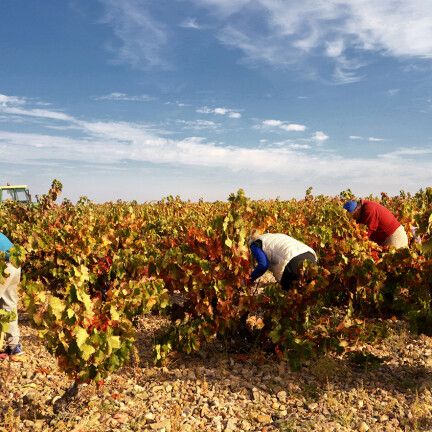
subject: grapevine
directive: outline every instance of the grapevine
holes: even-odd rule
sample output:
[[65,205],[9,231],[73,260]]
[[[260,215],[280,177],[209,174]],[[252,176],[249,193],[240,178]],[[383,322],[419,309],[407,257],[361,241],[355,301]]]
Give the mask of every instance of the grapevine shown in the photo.
[[[15,244],[10,254],[11,264],[22,267],[22,289],[24,303],[49,351],[57,358],[59,367],[71,377],[75,387],[81,383],[102,380],[129,360],[136,340],[136,320],[145,313],[161,314],[169,318],[172,324],[154,345],[155,361],[163,361],[173,351],[194,352],[217,340],[242,335],[261,342],[263,347],[290,359],[293,365],[299,365],[304,358],[324,350],[348,351],[362,339],[370,318],[396,315],[409,320],[414,330],[428,332],[432,323],[431,297],[432,275],[431,241],[432,225],[432,189],[421,190],[414,195],[402,192],[397,196],[368,197],[386,205],[401,222],[409,236],[410,249],[384,250],[368,240],[365,228],[355,223],[342,208],[343,200],[354,197],[349,189],[334,197],[315,195],[308,188],[304,199],[252,201],[241,190],[229,197],[227,202],[186,202],[177,197],[169,197],[157,202],[143,204],[123,202],[96,204],[84,197],[74,205],[68,200],[58,201],[63,186],[55,179],[49,192],[36,204],[28,207],[18,203],[3,203],[0,208],[1,229]],[[288,294],[276,284],[267,284],[255,293],[247,284],[252,265],[247,243],[248,234],[255,228],[269,232],[284,232],[311,246],[319,256],[318,265],[304,265],[303,276]],[[5,259],[0,255],[0,275],[4,278]],[[2,315],[2,326],[14,317]]]

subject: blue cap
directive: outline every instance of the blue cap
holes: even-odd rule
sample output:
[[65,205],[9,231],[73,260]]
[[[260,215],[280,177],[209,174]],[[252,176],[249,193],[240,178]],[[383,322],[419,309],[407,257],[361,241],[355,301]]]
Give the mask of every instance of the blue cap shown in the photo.
[[354,200],[349,200],[344,204],[343,208],[349,212],[349,213],[353,213],[357,207],[357,202]]

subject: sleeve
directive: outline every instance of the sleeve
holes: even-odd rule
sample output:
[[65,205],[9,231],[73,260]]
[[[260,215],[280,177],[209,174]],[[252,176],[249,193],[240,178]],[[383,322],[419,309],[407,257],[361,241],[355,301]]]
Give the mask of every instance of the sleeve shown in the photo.
[[0,251],[5,253],[6,259],[10,258],[9,257],[9,251],[13,246],[12,242],[10,242],[10,241],[4,234],[0,233]]
[[378,227],[378,217],[377,210],[366,205],[363,210],[362,218],[360,222],[368,226],[368,237],[370,238],[377,229]]
[[260,247],[255,244],[252,244],[250,248],[253,256],[257,263],[257,264],[252,273],[250,278],[252,283],[253,282],[258,278],[264,274],[268,269],[269,265],[268,259],[266,255]]

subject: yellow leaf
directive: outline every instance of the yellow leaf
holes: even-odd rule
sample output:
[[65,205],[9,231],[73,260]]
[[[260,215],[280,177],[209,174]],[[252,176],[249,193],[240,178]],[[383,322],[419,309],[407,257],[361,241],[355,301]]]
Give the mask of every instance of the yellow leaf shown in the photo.
[[81,348],[81,347],[86,341],[89,335],[85,329],[81,327],[78,327],[78,328],[75,335],[76,337],[76,341],[78,348],[82,349]]
[[53,314],[58,320],[61,319],[62,314],[65,308],[65,305],[62,300],[57,297],[53,296],[52,295],[49,299],[49,305]]
[[113,304],[110,308],[110,311],[111,319],[115,321],[119,321],[120,320],[120,316],[116,309],[114,305]]
[[119,349],[121,346],[120,340],[120,336],[111,336],[107,338],[107,340],[108,344],[111,349]]
[[82,353],[82,357],[86,362],[90,357],[95,351],[95,349],[93,346],[86,344],[85,344],[81,346],[80,349]]

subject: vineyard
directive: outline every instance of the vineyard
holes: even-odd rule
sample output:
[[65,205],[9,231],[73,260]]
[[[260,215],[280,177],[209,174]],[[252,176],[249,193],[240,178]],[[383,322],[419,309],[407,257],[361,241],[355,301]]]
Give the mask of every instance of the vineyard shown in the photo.
[[[385,332],[374,323],[376,318],[395,318],[407,321],[413,332],[432,333],[431,287],[432,281],[431,233],[432,229],[432,189],[421,190],[414,194],[404,193],[391,197],[383,193],[378,200],[393,212],[409,235],[410,249],[384,250],[367,239],[366,228],[355,223],[342,207],[343,201],[353,196],[349,190],[334,197],[313,194],[310,188],[303,199],[252,201],[241,190],[229,197],[227,202],[185,202],[173,197],[150,203],[122,202],[95,204],[84,197],[74,204],[66,199],[60,201],[61,183],[54,180],[51,190],[36,205],[29,207],[15,203],[6,203],[0,207],[0,229],[15,245],[11,252],[11,263],[22,268],[22,289],[23,302],[49,352],[56,358],[60,369],[70,377],[74,387],[93,381],[100,383],[127,362],[136,357],[136,324],[143,315],[163,316],[172,323],[156,338],[153,348],[153,361],[162,364],[178,352],[192,353],[204,350],[215,341],[242,346],[242,353],[253,347],[289,360],[293,369],[300,367],[303,361],[327,352],[348,353],[361,342],[377,339]],[[251,229],[288,234],[312,247],[318,254],[318,265],[304,265],[302,277],[290,292],[283,292],[279,285],[271,282],[249,285],[248,280],[252,267],[247,241]],[[0,314],[2,329],[12,317]],[[1,278],[6,268],[4,257],[0,256]]]

